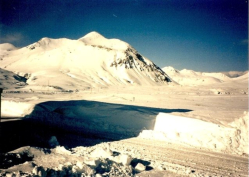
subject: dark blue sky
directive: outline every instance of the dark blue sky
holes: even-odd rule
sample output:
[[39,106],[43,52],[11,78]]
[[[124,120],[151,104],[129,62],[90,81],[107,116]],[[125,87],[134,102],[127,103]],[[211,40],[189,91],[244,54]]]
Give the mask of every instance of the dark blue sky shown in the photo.
[[151,60],[160,67],[168,66],[172,66],[178,69],[182,69],[186,68],[198,71],[220,71],[239,70],[243,71],[248,69],[248,2],[244,0],[153,0],[42,0],[1,0],[0,23],[0,43],[8,42],[13,44],[18,47],[22,47],[37,41],[42,37],[59,38],[65,37],[72,39],[77,39],[92,31],[96,31],[108,38],[117,38],[129,43],[143,55]]

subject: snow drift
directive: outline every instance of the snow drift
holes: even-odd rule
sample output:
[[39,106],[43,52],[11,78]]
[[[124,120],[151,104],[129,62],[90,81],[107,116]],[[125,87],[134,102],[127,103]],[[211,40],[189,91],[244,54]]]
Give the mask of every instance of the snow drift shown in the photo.
[[24,116],[30,120],[43,123],[49,126],[53,126],[64,130],[73,131],[80,133],[89,133],[94,135],[112,138],[116,139],[134,137],[138,136],[142,138],[162,140],[210,150],[215,151],[237,154],[248,154],[248,113],[246,112],[241,117],[230,123],[225,125],[208,122],[202,120],[169,114],[175,112],[188,112],[192,110],[176,109],[162,109],[146,107],[126,105],[105,103],[101,102],[80,100],[80,101],[74,100],[76,101],[49,101],[35,105],[30,103],[25,103],[9,101],[3,101],[3,115],[11,117],[19,117]]
[[165,111],[169,113],[174,112],[187,112],[191,110],[177,109],[162,109],[146,107],[106,103],[93,101],[79,100],[81,101],[74,100],[76,101],[51,101],[38,104],[34,107],[32,112],[25,117],[40,122],[61,128],[84,133],[89,133],[93,134],[98,135],[110,136],[110,138],[122,137],[134,137],[138,135],[142,130],[153,130],[155,119],[159,112]]
[[156,118],[155,123],[154,130],[143,130],[138,137],[150,139],[155,139],[167,141],[171,141],[196,147],[199,147],[211,150],[237,154],[248,154],[248,113],[244,111],[244,115],[227,126],[215,124],[210,122],[206,122],[204,121],[191,118],[176,116],[168,114],[163,113],[159,113]]
[[[29,114],[33,111],[35,105],[30,103],[24,102],[18,102],[10,100],[11,101],[3,100],[2,103],[1,115],[4,117],[13,117],[18,118],[23,117]],[[5,119],[1,120],[4,121],[4,120]]]

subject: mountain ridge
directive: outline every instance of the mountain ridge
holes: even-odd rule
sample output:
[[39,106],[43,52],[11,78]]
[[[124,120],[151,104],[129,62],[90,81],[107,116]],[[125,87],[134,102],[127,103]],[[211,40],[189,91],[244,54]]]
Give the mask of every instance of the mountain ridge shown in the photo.
[[[172,66],[168,66],[161,69],[168,74],[170,78],[176,82],[181,85],[204,85],[220,83],[225,82],[230,82],[238,80],[245,80],[246,77],[248,80],[248,71],[240,72],[233,71],[231,72],[199,72],[192,70],[186,69],[178,70],[172,67]],[[237,76],[238,77],[232,77],[228,74],[230,73]]]

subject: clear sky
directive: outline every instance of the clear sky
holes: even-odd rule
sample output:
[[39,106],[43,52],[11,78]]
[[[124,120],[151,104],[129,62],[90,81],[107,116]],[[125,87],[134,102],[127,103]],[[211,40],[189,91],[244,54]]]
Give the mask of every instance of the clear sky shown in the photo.
[[28,45],[37,41],[43,37],[77,39],[92,31],[96,31],[108,38],[117,38],[129,43],[143,55],[151,60],[160,67],[171,66],[180,70],[185,68],[197,71],[202,71],[211,72],[237,70],[241,71],[248,70],[248,4],[247,0],[0,0],[0,43],[11,43],[18,47],[22,47]]

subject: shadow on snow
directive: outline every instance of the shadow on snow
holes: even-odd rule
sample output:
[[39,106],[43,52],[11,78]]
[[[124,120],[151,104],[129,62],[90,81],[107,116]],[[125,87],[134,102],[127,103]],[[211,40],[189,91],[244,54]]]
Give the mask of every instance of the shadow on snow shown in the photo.
[[20,120],[10,121],[0,123],[0,131],[1,139],[0,152],[7,152],[23,146],[29,146],[48,147],[48,141],[51,136],[56,136],[60,144],[61,145],[70,148],[78,146],[91,146],[99,143],[124,139],[138,136],[139,133],[143,130],[153,130],[156,118],[159,112],[169,113],[178,112],[187,112],[192,111],[187,109],[165,109],[128,105],[116,104],[93,101],[79,100],[81,101],[50,101],[37,104],[31,114]]

